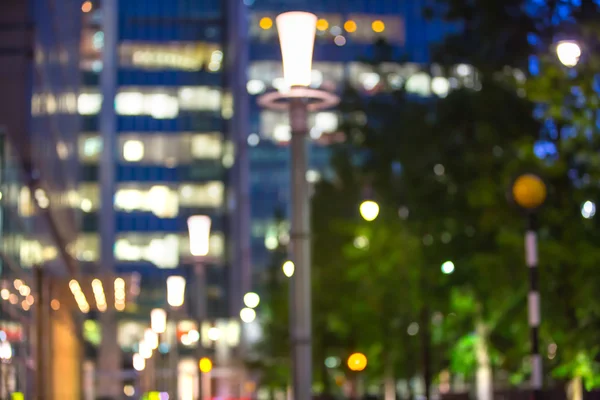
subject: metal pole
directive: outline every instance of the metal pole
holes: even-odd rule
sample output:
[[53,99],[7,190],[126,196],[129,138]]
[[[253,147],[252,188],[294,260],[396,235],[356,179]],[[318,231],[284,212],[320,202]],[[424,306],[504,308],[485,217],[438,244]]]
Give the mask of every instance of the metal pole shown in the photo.
[[532,373],[531,378],[532,400],[541,400],[542,376],[542,361],[539,349],[539,326],[541,321],[540,304],[540,298],[538,286],[538,256],[537,233],[537,227],[535,215],[532,212],[528,217],[525,239],[525,245],[526,263],[529,269],[529,279],[530,287],[528,297],[528,304],[529,324],[531,332],[531,361]]
[[197,288],[198,292],[197,302],[198,300],[197,319],[197,328],[201,335],[201,336],[197,344],[197,359],[198,379],[198,400],[204,400],[203,385],[203,374],[199,367],[199,363],[204,354],[202,338],[202,324],[206,317],[206,280],[205,271],[202,263],[198,262],[196,266]]
[[294,363],[293,374],[293,400],[311,400],[312,372],[311,315],[311,270],[310,237],[309,187],[306,180],[307,162],[306,136],[307,132],[307,103],[302,99],[292,99],[290,105],[290,122],[292,134],[291,143],[291,202],[292,206],[291,219],[291,235],[292,257],[295,264],[295,272],[291,283],[293,287],[294,301],[291,315],[293,325],[291,335],[293,350],[292,359]]
[[37,265],[35,268],[37,300],[35,327],[36,337],[36,350],[35,354],[36,360],[36,386],[35,391],[37,400],[44,400],[46,396],[44,392],[45,386],[45,357],[44,340],[45,336],[44,323],[44,310],[43,308],[45,303],[44,282],[44,272],[41,266]]

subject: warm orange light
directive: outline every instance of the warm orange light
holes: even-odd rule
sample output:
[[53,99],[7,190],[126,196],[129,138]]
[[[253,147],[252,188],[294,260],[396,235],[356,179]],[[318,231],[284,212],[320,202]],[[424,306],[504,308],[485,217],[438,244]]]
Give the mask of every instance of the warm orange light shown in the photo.
[[273,24],[273,22],[271,18],[267,17],[262,17],[259,23],[259,25],[260,27],[265,30],[272,28]]
[[372,30],[375,32],[380,33],[384,31],[385,29],[385,25],[383,21],[379,20],[376,20],[372,22]]
[[367,359],[365,355],[361,353],[353,353],[348,359],[347,364],[350,370],[355,371],[361,371],[365,369],[367,365]]
[[547,189],[545,184],[541,178],[532,174],[525,174],[516,179],[513,185],[512,191],[515,202],[521,207],[527,209],[535,209],[543,204],[547,196]]
[[345,22],[344,27],[345,30],[350,33],[355,32],[357,28],[357,26],[356,22],[352,20],[349,20]]
[[60,308],[60,304],[59,300],[55,299],[53,299],[50,304],[52,309],[55,311],[59,310]]
[[325,31],[328,29],[329,25],[328,21],[325,19],[318,19],[317,21],[316,28],[320,31]]
[[203,357],[205,358],[201,358],[199,362],[199,368],[202,373],[207,373],[211,371],[213,366],[212,362],[209,358]]
[[92,9],[92,2],[90,1],[85,1],[82,5],[81,10],[83,11],[81,12],[87,13],[91,11]]

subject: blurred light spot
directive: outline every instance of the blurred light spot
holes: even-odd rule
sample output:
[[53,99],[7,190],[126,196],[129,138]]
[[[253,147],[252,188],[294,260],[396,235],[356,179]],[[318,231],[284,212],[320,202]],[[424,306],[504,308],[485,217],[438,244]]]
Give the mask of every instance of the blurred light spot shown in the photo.
[[338,46],[343,46],[346,44],[346,40],[344,36],[339,35],[334,38],[334,43]]
[[408,335],[413,336],[417,335],[419,331],[419,324],[415,322],[413,322],[408,326],[407,331]]
[[438,176],[444,175],[445,171],[445,169],[443,165],[441,164],[436,164],[434,167],[434,173]]
[[581,214],[584,218],[588,219],[592,218],[595,214],[596,210],[596,206],[594,202],[588,200],[582,205],[581,210]]
[[368,247],[369,245],[369,239],[365,236],[359,236],[355,238],[354,242],[354,246],[358,249],[364,249]]

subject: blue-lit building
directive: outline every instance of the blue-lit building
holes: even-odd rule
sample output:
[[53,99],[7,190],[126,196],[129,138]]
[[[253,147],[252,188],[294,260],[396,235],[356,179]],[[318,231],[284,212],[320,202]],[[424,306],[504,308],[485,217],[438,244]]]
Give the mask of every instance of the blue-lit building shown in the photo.
[[[249,8],[250,59],[247,89],[251,96],[250,129],[248,140],[251,174],[251,234],[254,271],[259,272],[270,260],[269,249],[275,248],[279,243],[287,244],[286,226],[274,226],[274,209],[281,208],[285,213],[289,205],[289,154],[287,145],[290,135],[287,114],[260,109],[255,98],[268,90],[286,90],[282,79],[281,58],[275,23],[275,18],[279,13],[292,10],[310,11],[318,15],[317,35],[314,53],[312,86],[338,93],[346,81],[366,96],[376,95],[386,90],[404,88],[418,96],[445,95],[450,88],[472,74],[466,65],[458,71],[444,71],[428,64],[430,44],[438,42],[455,27],[434,19],[428,21],[422,12],[426,2],[419,0],[390,1],[382,0],[368,1],[312,0],[286,1],[245,0]],[[310,121],[312,142],[307,180],[313,182],[333,174],[329,167],[330,145],[344,139],[338,131],[338,113],[325,111],[312,116]],[[375,42],[383,38],[389,47],[384,55],[377,51]],[[381,57],[385,62],[377,67],[359,61]]]
[[[245,61],[240,50],[244,20],[236,2],[171,0],[85,1],[80,9],[84,20],[81,47],[81,73],[84,81],[77,107],[84,121],[78,147],[82,167],[79,187],[85,219],[78,257],[82,262],[99,263],[105,271],[134,273],[141,278],[141,291],[135,305],[117,306],[117,317],[100,315],[104,341],[99,352],[98,375],[121,367],[119,360],[103,355],[119,353],[118,348],[134,350],[149,322],[151,308],[167,306],[165,279],[171,275],[181,275],[187,279],[185,310],[179,317],[189,320],[188,328],[175,328],[201,331],[201,326],[194,325],[200,296],[206,296],[207,317],[212,322],[239,314],[243,294],[249,284],[249,260],[245,253],[248,221],[244,187],[246,136],[238,134],[246,102],[237,95],[247,96],[243,76]],[[191,215],[209,215],[212,221],[208,259],[191,259],[187,220]],[[196,273],[200,261],[206,277],[206,292],[200,293]],[[103,388],[104,395],[116,396],[117,387]],[[118,339],[108,339],[118,331]]]

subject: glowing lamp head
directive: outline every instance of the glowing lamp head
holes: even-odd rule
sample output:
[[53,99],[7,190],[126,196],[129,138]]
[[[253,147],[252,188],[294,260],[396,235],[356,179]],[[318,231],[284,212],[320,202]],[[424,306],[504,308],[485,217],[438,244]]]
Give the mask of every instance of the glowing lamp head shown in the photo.
[[151,328],[154,332],[159,333],[164,333],[166,330],[166,320],[167,318],[166,311],[162,309],[153,309],[151,312]]
[[375,202],[371,200],[368,200],[361,203],[359,210],[361,215],[363,219],[370,222],[376,219],[379,213],[379,205]]
[[294,11],[281,14],[276,18],[276,23],[278,31],[282,55],[284,79],[286,85],[290,87],[297,86],[309,86],[311,82],[312,61],[316,31],[317,23],[317,17],[313,14],[305,12]]
[[209,358],[204,357],[199,360],[199,368],[202,373],[207,373],[211,371],[213,367],[213,363],[212,362]]
[[253,292],[249,292],[244,295],[243,301],[244,299],[244,304],[249,308],[255,308],[259,305],[260,301],[260,298],[258,294]]
[[145,368],[145,363],[146,365],[145,358],[141,355],[137,353],[133,355],[133,366],[136,371],[143,371]]
[[210,217],[202,215],[188,217],[188,226],[190,245],[190,253],[194,256],[206,256],[209,252],[209,245],[211,222]]
[[556,45],[556,50],[559,61],[566,67],[575,67],[579,62],[580,57],[582,52],[580,47],[577,42],[573,41],[561,41]]
[[362,371],[366,368],[367,364],[367,359],[365,355],[361,353],[353,353],[348,359],[347,364],[349,369],[356,372]]
[[186,281],[184,277],[180,276],[171,276],[167,278],[167,301],[170,306],[174,307],[178,307],[182,306],[184,302]]
[[253,322],[256,318],[256,313],[254,309],[250,308],[243,308],[240,312],[240,316],[241,320],[245,323],[249,323]]
[[520,176],[514,181],[512,189],[512,195],[516,204],[522,208],[528,210],[533,210],[541,206],[545,201],[547,194],[546,186],[542,179],[538,176],[533,174],[526,174]]
[[295,266],[293,262],[288,260],[288,261],[285,262],[282,267],[283,272],[286,277],[291,278],[294,274],[295,270]]

